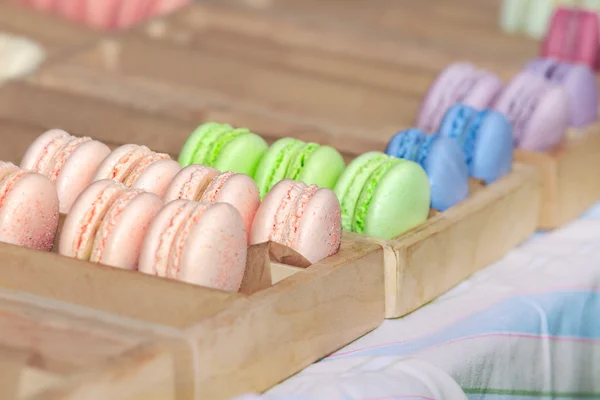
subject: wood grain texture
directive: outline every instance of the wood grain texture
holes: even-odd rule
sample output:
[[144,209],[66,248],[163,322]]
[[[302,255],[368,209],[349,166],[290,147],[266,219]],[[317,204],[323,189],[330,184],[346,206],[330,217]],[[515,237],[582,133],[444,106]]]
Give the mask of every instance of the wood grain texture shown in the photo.
[[540,153],[517,151],[515,156],[517,161],[531,165],[537,168],[541,177],[542,189],[542,196],[538,227],[542,229],[555,229],[576,218],[600,199],[600,181],[597,176],[600,168],[600,123],[596,123],[586,129],[579,131],[573,129],[569,132],[567,141],[561,147],[546,153]]
[[440,296],[475,272],[496,261],[535,232],[540,202],[540,188],[536,169],[516,163],[511,174],[486,187],[474,186],[468,199],[444,212],[432,216],[423,224],[391,241],[380,240],[354,234],[346,234],[348,239],[378,243],[384,247],[386,292],[386,318],[397,318],[409,313]]
[[[269,288],[244,299],[238,299],[226,310],[188,330],[189,337],[196,343],[199,365],[212,368],[197,368],[195,378],[199,398],[224,399],[245,392],[263,391],[307,366],[378,326],[384,320],[384,285],[381,247],[372,243],[360,243],[344,240],[339,253],[307,268]],[[178,389],[180,398],[192,398],[194,376],[179,374]],[[177,364],[190,371],[189,346],[178,345],[175,358]]]
[[51,61],[57,60],[87,45],[98,39],[100,35],[93,31],[49,14],[41,13],[19,5],[14,2],[5,0],[0,2],[0,32],[23,36],[36,42],[43,47]]

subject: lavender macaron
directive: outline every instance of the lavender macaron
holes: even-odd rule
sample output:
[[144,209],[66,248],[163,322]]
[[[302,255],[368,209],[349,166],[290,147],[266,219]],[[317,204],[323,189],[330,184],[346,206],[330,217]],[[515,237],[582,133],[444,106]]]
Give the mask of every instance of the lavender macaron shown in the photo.
[[575,127],[584,127],[596,121],[598,117],[598,91],[594,73],[588,66],[580,64],[571,64],[550,59],[539,58],[532,61],[526,66],[526,70],[530,71],[545,78],[546,80],[560,85],[564,88],[568,95],[570,103],[571,115],[571,125]]

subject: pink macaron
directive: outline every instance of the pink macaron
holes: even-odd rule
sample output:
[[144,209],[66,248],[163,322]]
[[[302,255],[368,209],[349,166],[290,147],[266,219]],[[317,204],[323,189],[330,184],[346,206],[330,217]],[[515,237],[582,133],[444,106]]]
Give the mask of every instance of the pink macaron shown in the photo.
[[69,20],[74,21],[81,22],[85,22],[86,12],[86,2],[82,0],[59,0],[57,4],[57,13]]
[[143,241],[150,224],[163,205],[162,200],[155,194],[136,189],[130,189],[119,183],[109,180],[102,180],[93,183],[79,196],[65,220],[59,242],[59,253],[66,256],[126,269],[137,269],[139,256]]
[[0,241],[39,250],[48,251],[52,249],[58,226],[59,214],[59,201],[55,186],[49,179],[42,175],[21,169],[11,163],[0,161]]
[[260,198],[257,185],[254,180],[247,175],[230,172],[220,173],[213,168],[195,164],[180,170],[167,189],[164,199],[166,203],[178,199],[206,202],[210,204],[221,202],[233,205],[238,211],[243,219],[246,232],[249,234],[255,214],[260,204]]
[[228,291],[238,291],[243,278],[246,264],[247,246],[246,234],[241,217],[234,207],[226,203],[209,204],[204,202],[195,202],[183,200],[175,200],[165,206],[153,221],[144,241],[139,262],[139,271],[149,274]]
[[416,124],[419,129],[429,133],[437,132],[445,114],[454,105],[460,103],[481,110],[489,107],[503,87],[500,79],[492,73],[477,68],[470,64],[464,63],[454,63],[446,67],[438,76],[430,87],[421,105]]
[[279,182],[267,194],[257,212],[252,226],[250,243],[255,244],[272,241],[282,244],[293,249],[313,263],[336,253],[339,249],[341,241],[341,213],[339,201],[333,191],[313,185],[308,186],[303,183],[286,179]]
[[119,147],[113,151],[106,157],[98,168],[94,177],[94,181],[105,179],[110,179],[122,183],[126,186],[154,193],[162,197],[173,179],[181,169],[180,165],[166,154],[153,152],[145,146],[141,146],[133,144],[128,144]]
[[497,111],[504,114],[511,122],[513,126],[513,134],[516,147],[526,150],[535,151],[544,151],[556,146],[563,138],[572,120],[569,101],[567,92],[560,86],[546,80],[542,77],[529,71],[523,71],[512,80],[501,94],[493,107]]
[[88,137],[75,137],[62,130],[53,129],[44,133],[32,143],[21,160],[21,168],[42,174],[55,183],[60,202],[60,213],[68,213],[77,196],[90,184],[98,167],[110,152],[109,146]]
[[85,7],[86,14],[85,16],[85,20],[88,25],[99,30],[106,30],[115,29],[117,26],[117,22],[122,4],[124,0],[104,0],[100,1],[96,0],[81,0],[86,2]]

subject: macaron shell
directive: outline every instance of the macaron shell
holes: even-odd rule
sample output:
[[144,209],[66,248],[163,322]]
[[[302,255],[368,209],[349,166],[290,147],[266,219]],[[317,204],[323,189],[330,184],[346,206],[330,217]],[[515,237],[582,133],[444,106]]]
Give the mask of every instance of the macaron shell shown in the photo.
[[287,169],[296,152],[304,146],[304,142],[293,138],[283,138],[276,141],[270,146],[261,159],[253,176],[258,186],[261,197],[265,196],[273,186],[286,177]]
[[[76,199],[66,217],[61,230],[61,234],[58,249],[59,254],[70,257],[79,258],[78,251],[74,245],[76,239],[81,241],[80,249],[85,248],[87,253],[84,259],[89,260],[89,253],[91,250],[97,229],[102,220],[103,216],[110,207],[114,199],[124,192],[128,189],[122,184],[107,179],[94,182],[87,187]],[[98,203],[98,200],[102,198],[106,192],[108,186],[112,186],[110,195],[106,196],[107,202]],[[93,209],[92,219],[84,222],[84,217]],[[81,226],[83,222],[86,226]]]
[[[255,215],[260,204],[260,197],[256,183],[249,176],[242,174],[235,174],[228,178],[225,182],[214,199],[210,199],[211,203],[221,202],[230,204],[236,208],[243,220],[245,230],[249,236]],[[211,195],[209,187],[200,201],[209,201],[208,197]]]
[[55,183],[60,201],[60,213],[67,214],[76,198],[92,181],[97,169],[105,158],[110,152],[109,147],[98,141],[93,140],[84,143],[77,147],[68,158],[61,170]]
[[480,77],[474,87],[464,99],[462,103],[480,110],[487,108],[493,103],[503,88],[503,85],[500,79],[494,75],[486,72],[482,72]]
[[118,181],[124,181],[133,170],[137,164],[143,157],[150,156],[153,152],[145,146],[141,146],[134,144],[126,144],[115,149],[107,156],[104,159],[98,167],[93,180],[108,179],[112,179]]
[[342,230],[341,225],[341,213],[339,201],[336,196],[331,190],[325,189],[319,189],[308,202],[298,223],[298,228],[293,248],[313,264],[338,252],[340,247]]
[[511,124],[505,116],[497,112],[492,111],[488,111],[476,137],[475,149],[471,166],[471,175],[475,178],[483,180],[488,184],[492,183],[496,180],[507,174],[511,171],[513,159],[513,137]]
[[598,89],[596,85],[595,75],[589,67],[582,65],[560,65],[558,73],[562,73],[563,77],[560,82],[567,93],[569,98],[572,120],[572,125],[576,127],[583,127],[593,123],[598,119]]
[[301,170],[296,180],[306,183],[308,185],[314,184],[320,187],[325,188],[333,189],[338,180],[345,168],[345,163],[340,153],[335,149],[329,146],[320,146],[312,153]]
[[462,149],[455,140],[445,137],[439,136],[432,145],[423,166],[427,174],[430,186],[431,194],[431,208],[441,211],[444,211],[464,200],[468,197],[469,191],[469,172]]
[[240,214],[234,207],[226,203],[217,203],[207,208],[198,221],[192,228],[186,239],[180,258],[179,273],[178,279],[190,283],[227,291],[239,291],[246,267],[247,245],[246,234]]
[[59,202],[55,186],[48,178],[36,173],[27,173],[16,181],[5,197],[0,208],[0,241],[38,250],[51,251],[58,226],[59,212]]
[[214,168],[196,164],[191,164],[179,171],[172,180],[165,192],[164,197],[165,204],[177,199],[182,199],[194,201],[198,200],[201,196],[203,192],[209,184],[220,172]]
[[[112,221],[108,220],[109,215],[108,213],[99,229],[98,234],[95,240],[95,249],[98,236],[107,235],[105,245],[99,257],[95,257],[93,251],[91,261],[126,269],[137,269],[139,257],[144,238],[149,227],[152,221],[163,205],[162,200],[156,195],[152,193],[141,193],[128,203],[124,210],[118,215],[117,219]],[[107,224],[113,225],[110,233],[102,230]]]
[[567,31],[570,18],[570,11],[564,8],[560,8],[555,11],[550,22],[550,27],[542,45],[542,57],[551,58],[563,59],[565,36]]
[[213,167],[221,171],[231,171],[237,173],[245,174],[253,177],[257,169],[259,163],[267,150],[268,146],[266,142],[260,136],[250,133],[238,137],[234,139],[224,147],[219,155]]
[[594,69],[597,62],[599,44],[600,26],[597,13],[582,10],[577,13],[578,20],[577,33],[577,38],[575,41],[576,50],[575,57],[573,61],[583,63]]
[[[28,148],[21,160],[20,168],[28,170],[34,170],[40,158],[47,159],[46,163],[47,165],[58,149],[71,138],[71,135],[63,130],[57,129],[52,129],[45,132],[36,139]],[[44,174],[46,171],[34,171]],[[57,143],[53,143],[56,139]]]
[[385,239],[391,239],[424,222],[429,214],[431,198],[428,178],[422,167],[411,161],[402,160],[391,168],[378,183],[371,198],[366,216],[364,234]]
[[149,165],[135,181],[132,187],[156,194],[162,198],[168,187],[171,183],[173,179],[181,169],[179,163],[170,159],[165,160],[159,160]]
[[288,216],[292,208],[292,202],[283,200],[296,184],[293,180],[286,179],[277,183],[268,193],[263,200],[256,213],[251,229],[249,243],[252,244],[264,243],[270,240],[278,222],[276,219],[277,212],[280,211]]
[[170,252],[172,248],[174,239],[182,224],[189,216],[196,206],[196,202],[185,200],[174,200],[163,207],[153,220],[145,236],[140,254],[138,270],[143,273],[165,277],[167,276],[167,272]]
[[569,126],[571,119],[570,106],[567,94],[560,86],[555,86],[546,93],[528,122],[525,134],[520,139],[518,143],[518,147],[525,150],[536,151],[545,151],[557,145],[563,138]]
[[524,28],[526,33],[535,38],[541,38],[546,33],[548,26],[548,22],[551,16],[555,6],[556,0],[529,0]]

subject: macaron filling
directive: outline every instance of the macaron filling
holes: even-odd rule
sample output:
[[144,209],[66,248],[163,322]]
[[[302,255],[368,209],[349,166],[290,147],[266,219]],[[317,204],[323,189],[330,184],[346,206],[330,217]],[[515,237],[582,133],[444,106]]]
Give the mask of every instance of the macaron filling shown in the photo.
[[105,215],[96,233],[90,258],[91,261],[96,262],[102,262],[102,258],[106,244],[117,223],[119,217],[125,210],[131,201],[144,192],[142,190],[134,189],[129,189],[128,191],[118,196]]
[[129,175],[125,178],[123,183],[128,187],[133,186],[136,181],[145,170],[152,164],[158,161],[171,159],[169,155],[162,153],[152,153],[152,154],[142,158],[138,161],[133,169]]
[[215,202],[221,190],[227,181],[235,174],[229,171],[219,175],[215,178],[212,181],[208,186],[202,197],[202,200],[211,203],[211,204]]
[[83,143],[91,141],[92,139],[88,137],[83,137],[79,138],[75,138],[71,139],[68,143],[64,144],[57,152],[54,157],[54,161],[49,172],[48,176],[51,181],[55,183],[62,169],[70,155]]
[[42,151],[38,157],[36,162],[32,170],[35,172],[40,173],[45,175],[49,166],[53,160],[55,155],[59,150],[63,146],[70,141],[72,137],[65,132],[55,137],[44,147]]
[[159,243],[156,249],[155,257],[153,265],[153,273],[158,276],[165,277],[172,277],[169,271],[169,265],[170,255],[176,237],[183,224],[197,205],[191,202],[185,202],[173,215],[167,226],[160,235]]
[[395,165],[401,161],[398,159],[389,158],[375,169],[362,189],[357,203],[355,209],[352,221],[352,231],[356,233],[364,233],[366,221],[366,217],[374,195],[377,186],[385,174]]
[[347,231],[351,231],[352,227],[355,208],[361,193],[359,190],[352,190],[352,188],[356,186],[359,179],[365,176],[370,176],[372,172],[376,170],[382,164],[389,162],[390,158],[382,154],[373,158],[370,160],[353,174],[345,192],[340,198],[341,208],[342,228]]
[[470,168],[473,162],[477,139],[478,134],[482,124],[490,111],[487,109],[477,113],[471,120],[470,120],[461,140],[461,146],[465,154],[467,166]]
[[264,186],[260,188],[261,196],[263,196],[278,182],[285,179],[289,164],[290,163],[289,158],[286,158],[286,154],[295,154],[298,150],[304,146],[303,142],[294,140],[289,143],[282,148],[278,153],[271,174],[266,181]]
[[239,137],[250,133],[250,131],[246,129],[241,128],[239,129],[233,129],[221,134],[217,140],[213,141],[209,148],[208,155],[209,159],[205,162],[209,166],[213,166],[216,162],[218,157],[221,152],[230,142]]
[[179,230],[175,236],[169,257],[169,261],[166,273],[167,278],[178,279],[180,271],[180,263],[184,248],[193,226],[198,222],[208,207],[209,205],[205,203],[197,203],[195,208],[184,221]]
[[95,237],[98,229],[109,208],[118,196],[122,194],[124,189],[120,184],[109,184],[102,190],[97,199],[93,201],[91,205],[80,221],[79,228],[73,240],[73,253],[78,259],[89,260],[93,245],[93,240]]
[[111,179],[122,183],[131,173],[140,161],[145,157],[153,153],[147,146],[137,146],[134,150],[128,152],[118,159],[107,176],[98,177],[95,179]]
[[424,139],[421,145],[418,157],[416,157],[411,161],[415,161],[425,169],[425,165],[430,152],[430,150],[434,142],[438,139],[439,135],[437,134],[433,134],[431,135],[427,135]]
[[307,205],[319,189],[316,185],[311,185],[305,189],[301,196],[297,199],[295,207],[293,210],[293,214],[289,217],[289,222],[285,225],[284,236],[288,238],[286,245],[291,248],[296,248],[296,240],[298,236],[298,232],[301,219],[305,212]]
[[22,178],[25,175],[31,172],[24,170],[18,170],[11,173],[3,178],[0,184],[0,207],[2,207],[7,195],[18,180]]
[[314,143],[306,143],[302,148],[298,149],[290,162],[286,172],[285,177],[290,179],[297,180],[304,167],[308,161],[310,157],[321,145]]

